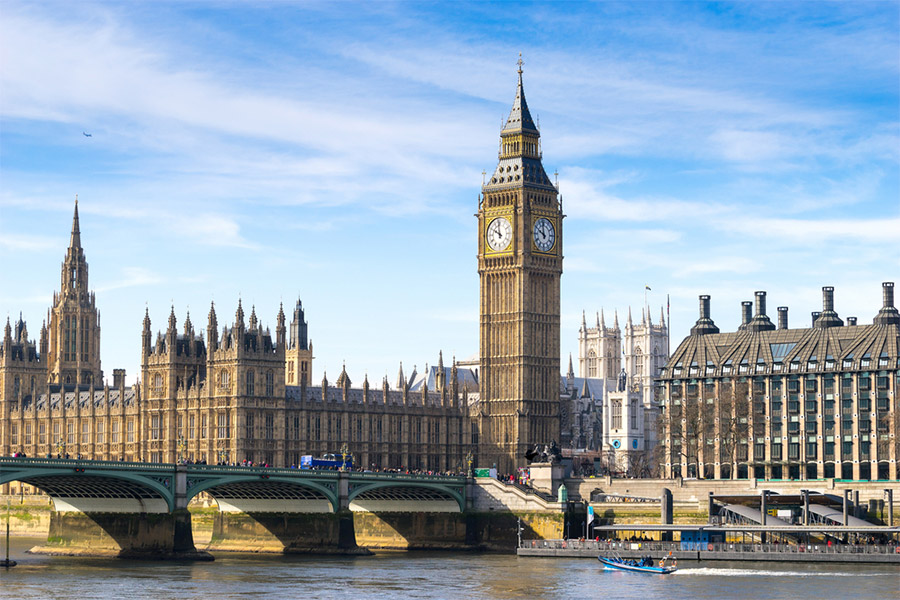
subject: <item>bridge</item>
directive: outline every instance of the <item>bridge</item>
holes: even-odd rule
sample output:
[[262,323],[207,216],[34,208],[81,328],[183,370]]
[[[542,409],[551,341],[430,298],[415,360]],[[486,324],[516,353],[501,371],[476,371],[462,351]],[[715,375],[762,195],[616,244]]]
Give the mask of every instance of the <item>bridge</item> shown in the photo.
[[[460,518],[471,499],[472,481],[462,476],[447,476],[202,465],[187,465],[80,460],[0,457],[0,484],[17,481],[34,486],[50,496],[54,505],[48,543],[68,550],[105,548],[119,556],[143,556],[204,557],[194,547],[188,502],[204,491],[216,501],[219,509],[214,526],[213,546],[226,549],[261,549],[281,546],[284,551],[351,551],[357,547],[354,523],[366,512],[377,516],[379,526],[385,524],[405,539],[432,534],[421,517],[442,515],[445,530],[458,537],[460,524],[465,530],[465,520]],[[410,520],[409,513],[420,517]]]

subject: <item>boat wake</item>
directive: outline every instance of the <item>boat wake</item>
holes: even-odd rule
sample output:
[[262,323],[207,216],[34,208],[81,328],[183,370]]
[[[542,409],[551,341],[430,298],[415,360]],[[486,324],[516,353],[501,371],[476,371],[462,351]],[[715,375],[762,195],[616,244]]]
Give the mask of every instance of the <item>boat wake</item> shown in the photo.
[[673,575],[684,576],[749,577],[755,576],[774,577],[874,577],[884,576],[882,573],[863,573],[808,571],[790,571],[743,569],[715,568],[681,568]]

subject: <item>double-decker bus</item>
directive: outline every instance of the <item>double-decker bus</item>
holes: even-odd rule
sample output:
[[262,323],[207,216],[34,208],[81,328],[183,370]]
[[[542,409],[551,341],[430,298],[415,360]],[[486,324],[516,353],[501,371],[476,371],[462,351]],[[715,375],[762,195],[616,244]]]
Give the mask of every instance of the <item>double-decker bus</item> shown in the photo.
[[300,469],[339,469],[343,468],[352,469],[352,457],[348,454],[344,460],[340,454],[325,453],[320,457],[315,457],[311,455],[302,455],[300,458]]

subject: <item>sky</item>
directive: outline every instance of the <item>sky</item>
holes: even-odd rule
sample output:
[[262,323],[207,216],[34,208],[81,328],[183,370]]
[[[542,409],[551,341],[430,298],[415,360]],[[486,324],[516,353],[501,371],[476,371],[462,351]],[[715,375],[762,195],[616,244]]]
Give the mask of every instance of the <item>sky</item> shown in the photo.
[[336,379],[344,364],[355,386],[409,370],[478,354],[477,204],[483,175],[496,167],[500,129],[515,96],[517,60],[522,53],[526,100],[540,123],[545,170],[557,174],[564,207],[561,330],[562,371],[576,352],[583,311],[592,327],[598,312],[639,315],[646,299],[655,322],[669,299],[673,351],[697,318],[698,294],[712,295],[712,317],[724,332],[740,324],[740,302],[765,289],[773,321],[777,306],[789,305],[791,327],[809,326],[810,312],[822,309],[821,286],[834,286],[837,313],[869,324],[881,305],[881,282],[900,281],[900,2],[702,2],[52,2],[3,0],[0,4],[0,316],[23,317],[36,337],[59,282],[77,194],[83,245],[101,316],[103,372],[125,367],[130,383],[139,375],[141,322],[147,308],[154,331],[163,330],[173,305],[180,328],[188,311],[196,329],[204,329],[212,301],[221,325],[231,322],[239,300],[273,331],[280,302],[288,315],[301,298],[314,347],[313,378]]

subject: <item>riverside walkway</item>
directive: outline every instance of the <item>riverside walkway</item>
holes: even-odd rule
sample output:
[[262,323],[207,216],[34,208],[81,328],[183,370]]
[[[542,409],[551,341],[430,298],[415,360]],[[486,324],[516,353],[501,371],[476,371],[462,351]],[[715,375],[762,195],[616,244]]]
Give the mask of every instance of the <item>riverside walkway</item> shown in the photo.
[[593,540],[521,540],[516,554],[521,557],[594,558],[601,556],[619,556],[625,558],[637,558],[649,555],[655,559],[670,555],[680,560],[711,561],[819,562],[824,563],[865,563],[900,564],[900,545],[890,544],[851,544],[829,545],[821,543],[807,544],[779,544],[733,543],[726,542],[706,544],[704,548],[687,548],[682,542]]

